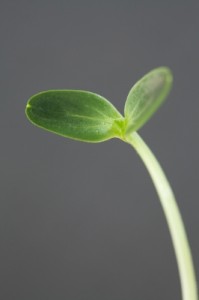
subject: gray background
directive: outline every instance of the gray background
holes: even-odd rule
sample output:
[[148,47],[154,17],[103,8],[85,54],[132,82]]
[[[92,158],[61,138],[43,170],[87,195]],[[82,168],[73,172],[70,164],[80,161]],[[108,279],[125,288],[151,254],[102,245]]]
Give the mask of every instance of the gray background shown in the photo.
[[199,97],[198,93],[199,77],[199,1],[194,1],[60,1],[0,1],[0,86],[1,90],[0,111],[0,134],[1,138],[0,159],[1,172],[0,189],[1,198],[0,205],[0,298],[5,300],[66,299],[74,300],[181,299],[176,263],[165,219],[150,179],[142,163],[132,148],[116,139],[105,143],[91,144],[76,142],[45,132],[31,125],[26,119],[24,112],[27,99],[33,94],[46,89],[83,89],[99,93],[109,99],[122,112],[127,93],[136,80],[150,70],[161,65],[169,66],[173,71],[175,80],[173,89],[167,101],[155,116],[139,131],[161,162],[173,186],[186,226],[194,258],[197,273],[199,277],[199,239],[198,235],[199,221],[198,215],[199,139],[198,131]]

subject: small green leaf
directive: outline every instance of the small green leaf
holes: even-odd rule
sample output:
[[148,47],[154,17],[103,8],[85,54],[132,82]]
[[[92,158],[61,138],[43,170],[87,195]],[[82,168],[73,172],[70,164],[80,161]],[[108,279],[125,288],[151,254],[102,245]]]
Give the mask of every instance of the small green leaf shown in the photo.
[[139,129],[155,112],[166,98],[170,91],[172,84],[172,73],[168,68],[164,67],[160,67],[151,71],[138,81],[129,92],[125,105],[125,111],[124,109],[126,124],[126,135],[130,134],[130,133]]
[[120,137],[122,131],[124,120],[122,116],[112,104],[104,98],[96,94],[87,91],[71,90],[53,90],[51,91],[42,92],[31,97],[28,102],[26,109],[27,116],[32,123],[47,130],[69,138],[89,142],[100,142],[115,137]]

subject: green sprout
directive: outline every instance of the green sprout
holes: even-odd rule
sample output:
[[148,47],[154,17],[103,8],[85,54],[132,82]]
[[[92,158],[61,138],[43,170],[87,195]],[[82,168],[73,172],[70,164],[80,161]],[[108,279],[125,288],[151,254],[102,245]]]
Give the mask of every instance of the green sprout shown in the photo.
[[157,159],[149,148],[138,134],[137,130],[141,128],[156,111],[166,98],[170,91],[172,86],[172,72],[166,67],[160,67],[151,71],[138,81],[132,88],[129,93],[125,104],[124,113],[124,118],[118,111],[108,100],[94,93],[78,90],[52,90],[39,93],[31,97],[27,103],[26,114],[29,120],[34,124],[42,128],[62,136],[81,141],[95,143],[105,141],[112,138],[117,138],[133,146],[143,161],[150,175],[160,199],[161,204],[164,212],[171,236],[176,257],[181,284],[182,296],[183,300],[198,300],[196,278],[190,248],[185,229],[173,192],[167,179]]

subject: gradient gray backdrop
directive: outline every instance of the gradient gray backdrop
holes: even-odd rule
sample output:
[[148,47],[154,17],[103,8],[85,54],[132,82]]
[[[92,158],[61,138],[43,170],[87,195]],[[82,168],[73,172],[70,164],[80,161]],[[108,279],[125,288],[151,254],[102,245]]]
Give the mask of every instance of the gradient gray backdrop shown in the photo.
[[0,33],[1,37],[0,54],[0,134],[1,138],[0,157],[0,277],[0,299],[7,300],[66,300],[124,300],[137,299],[154,300],[181,299],[176,263],[166,223],[157,197],[147,172],[133,149],[118,140],[97,144],[89,144],[72,141],[41,130],[31,125],[26,118],[24,112],[27,99],[33,94],[46,89],[83,89],[99,93],[109,99],[122,112],[127,93],[135,81],[151,69],[161,65],[169,66],[173,71],[175,80],[173,89],[166,103],[140,132],[160,160],[173,186],[186,226],[194,258],[197,274],[199,274],[199,199],[198,195],[199,161],[198,157],[199,149],[199,2],[194,0],[184,1],[94,1],[38,1],[0,1]]

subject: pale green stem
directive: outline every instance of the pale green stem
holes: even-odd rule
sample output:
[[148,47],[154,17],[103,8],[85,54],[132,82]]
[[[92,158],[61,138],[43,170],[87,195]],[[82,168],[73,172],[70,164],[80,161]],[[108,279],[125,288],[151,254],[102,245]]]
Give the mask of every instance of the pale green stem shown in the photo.
[[167,221],[173,244],[176,256],[180,279],[181,283],[181,287],[183,300],[198,300],[197,290],[197,286],[194,268],[190,249],[187,237],[181,216],[173,193],[169,183],[159,163],[149,148],[142,139],[137,133],[133,133],[125,138],[126,141],[133,146],[143,161],[150,175],[155,186],[157,192],[159,196],[162,207]]

